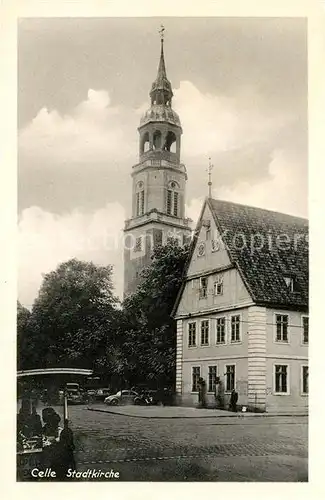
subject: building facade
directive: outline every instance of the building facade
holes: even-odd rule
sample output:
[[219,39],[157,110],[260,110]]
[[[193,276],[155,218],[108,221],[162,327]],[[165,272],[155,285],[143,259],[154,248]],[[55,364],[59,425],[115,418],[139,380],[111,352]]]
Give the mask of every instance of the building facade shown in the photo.
[[173,314],[177,322],[177,346],[176,391],[179,402],[185,405],[196,405],[198,401],[198,378],[203,377],[207,385],[207,399],[209,405],[216,406],[217,399],[227,407],[232,388],[238,392],[238,405],[269,412],[306,412],[308,401],[308,222],[303,219],[256,208],[211,199],[207,199],[204,204],[192,244],[184,282],[175,306]]
[[171,84],[167,77],[164,56],[164,41],[162,37],[161,42],[161,52],[157,75],[150,92],[150,107],[142,116],[138,130],[139,134],[139,162],[132,167],[132,217],[125,221],[124,278],[124,296],[132,294],[141,280],[141,271],[149,264],[153,248],[157,245],[165,244],[169,238],[176,238],[180,244],[188,243],[191,235],[190,220],[185,217],[185,191],[187,176],[185,165],[181,163],[181,141],[182,129],[179,117],[172,107],[173,94]]

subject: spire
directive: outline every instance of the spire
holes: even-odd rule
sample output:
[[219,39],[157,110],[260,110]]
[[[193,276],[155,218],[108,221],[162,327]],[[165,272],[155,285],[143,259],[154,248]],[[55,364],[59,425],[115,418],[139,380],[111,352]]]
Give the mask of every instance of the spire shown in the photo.
[[209,156],[209,164],[207,169],[208,175],[208,195],[210,199],[212,196],[212,178],[211,180],[212,174],[212,170],[214,166],[213,165],[211,162],[211,158]]
[[168,80],[167,79],[165,63],[164,56],[164,33],[165,29],[163,25],[161,25],[161,28],[159,32],[160,36],[161,44],[161,51],[159,65],[158,70],[157,77],[156,81],[161,81],[164,79]]
[[164,57],[164,33],[165,29],[163,25],[161,25],[161,29],[159,30],[161,45],[160,59],[158,69],[156,80],[153,82],[150,94],[151,100],[151,104],[158,104],[167,106],[171,106],[171,100],[173,96],[171,84],[167,78],[165,62]]

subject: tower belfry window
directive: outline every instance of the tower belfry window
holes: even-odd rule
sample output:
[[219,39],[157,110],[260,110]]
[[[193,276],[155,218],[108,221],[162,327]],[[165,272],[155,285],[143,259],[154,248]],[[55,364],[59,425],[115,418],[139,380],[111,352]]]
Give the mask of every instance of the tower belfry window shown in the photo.
[[179,192],[175,190],[180,188],[179,187],[177,183],[173,181],[169,184],[167,192],[167,214],[170,215],[177,217],[179,216]]
[[179,196],[177,192],[174,192],[174,200],[173,211],[173,215],[176,216],[178,215],[178,196]]
[[139,182],[137,186],[136,199],[136,216],[140,216],[144,214],[144,195],[143,182]]

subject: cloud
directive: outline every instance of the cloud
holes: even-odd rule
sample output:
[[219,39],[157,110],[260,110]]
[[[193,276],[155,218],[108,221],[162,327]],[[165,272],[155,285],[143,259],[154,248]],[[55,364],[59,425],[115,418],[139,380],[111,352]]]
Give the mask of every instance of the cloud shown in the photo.
[[240,89],[234,96],[204,94],[190,82],[181,80],[179,89],[175,89],[175,108],[180,115],[184,132],[183,143],[183,152],[188,157],[200,155],[205,156],[250,146],[257,143],[269,143],[274,135],[279,133],[279,129],[284,127],[291,123],[294,117],[290,114],[285,112],[274,112],[266,106],[265,102],[255,89],[247,87]]
[[275,150],[272,155],[269,167],[269,177],[254,185],[246,181],[242,181],[231,187],[227,186],[217,187],[213,190],[213,195],[217,198],[234,202],[240,203],[308,218],[308,179],[304,164],[299,157],[291,151]]
[[83,213],[78,210],[62,215],[57,215],[43,210],[39,207],[34,206],[24,210],[20,217],[18,230],[19,240],[19,299],[25,304],[30,306],[37,295],[44,274],[54,270],[58,264],[75,257],[82,260],[92,261],[99,265],[113,264],[114,268],[114,280],[117,293],[120,297],[122,292],[123,240],[122,230],[125,217],[124,208],[118,203],[110,203],[101,209],[91,213]]
[[[74,108],[70,114],[61,115],[55,110],[50,111],[46,108],[42,108],[35,117],[19,134],[19,147],[20,153],[25,161],[35,159],[43,162],[45,168],[48,163],[55,164],[59,167],[81,163],[90,169],[95,162],[107,162],[112,155],[117,159],[125,158],[136,150],[135,144],[124,140],[126,132],[123,128],[123,119],[130,113],[121,106],[112,108],[108,92],[101,90],[95,90],[89,89],[87,99]],[[126,121],[126,125],[130,122]]]

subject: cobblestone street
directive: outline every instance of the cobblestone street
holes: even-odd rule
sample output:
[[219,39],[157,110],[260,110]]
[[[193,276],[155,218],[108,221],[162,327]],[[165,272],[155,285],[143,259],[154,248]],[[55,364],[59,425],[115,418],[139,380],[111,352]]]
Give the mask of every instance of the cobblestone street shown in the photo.
[[307,441],[308,430],[307,417],[272,417],[256,418],[248,416],[241,418],[181,418],[177,419],[141,418],[91,411],[84,407],[76,406],[70,409],[70,418],[75,437],[77,470],[82,471],[93,469],[108,471],[112,469],[120,473],[120,480],[129,481],[143,480],[148,481],[193,481],[197,480],[212,481],[308,481]]

